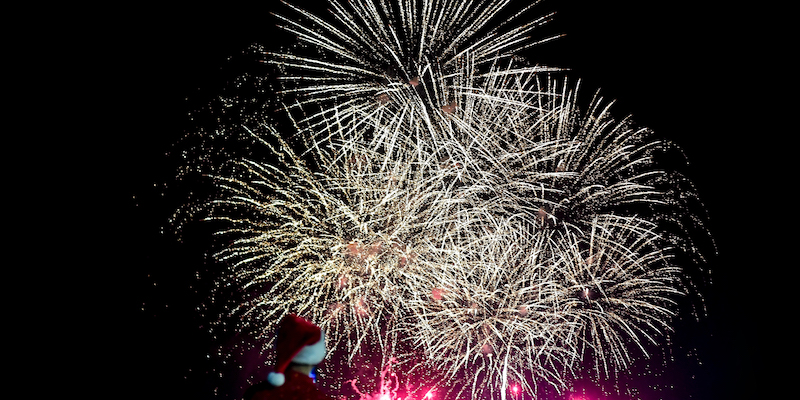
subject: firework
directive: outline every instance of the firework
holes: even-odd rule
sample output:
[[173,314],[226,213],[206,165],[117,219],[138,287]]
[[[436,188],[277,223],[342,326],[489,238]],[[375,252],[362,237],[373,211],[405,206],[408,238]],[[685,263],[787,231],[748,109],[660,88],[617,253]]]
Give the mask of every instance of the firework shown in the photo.
[[[503,30],[506,25],[512,24],[530,8],[532,4],[498,24],[493,25],[511,1],[507,0],[487,0],[472,3],[446,0],[386,2],[382,1],[344,2],[332,0],[328,18],[319,17],[293,6],[292,10],[307,22],[306,24],[278,15],[284,29],[297,35],[298,40],[315,50],[313,54],[305,56],[289,52],[266,52],[267,61],[277,65],[285,72],[280,78],[284,84],[283,96],[296,95],[292,108],[305,108],[301,120],[310,134],[322,141],[332,139],[323,132],[343,138],[339,145],[346,149],[353,140],[370,143],[371,147],[389,154],[398,145],[435,146],[450,138],[443,133],[451,129],[446,117],[462,107],[457,90],[463,86],[475,87],[469,83],[479,67],[485,69],[503,59],[510,59],[514,52],[538,44],[528,37],[534,29],[549,20],[549,16]],[[529,70],[544,71],[542,67],[528,67]],[[337,132],[329,133],[333,125]]]
[[415,250],[406,244],[407,237],[416,233],[423,225],[414,210],[416,202],[409,193],[396,190],[408,177],[400,175],[372,175],[368,156],[349,162],[340,170],[323,175],[311,171],[274,129],[265,126],[261,141],[277,161],[275,165],[246,160],[232,162],[213,178],[220,190],[219,198],[209,203],[208,220],[222,221],[227,225],[217,235],[231,238],[229,243],[214,256],[231,266],[231,277],[242,290],[250,294],[232,313],[241,315],[247,329],[253,329],[259,337],[271,334],[270,321],[277,321],[289,310],[314,317],[329,332],[334,346],[340,341],[340,327],[352,327],[357,332],[355,342],[348,343],[351,350],[374,327],[373,333],[379,332],[377,323],[398,312],[389,301],[403,285],[401,280],[403,268],[390,268],[387,264],[409,266]]
[[[532,43],[525,37],[548,17],[504,31],[489,24],[510,1],[484,1],[477,4],[456,1],[332,2],[329,20],[290,6],[306,23],[279,16],[284,28],[315,49],[317,56],[288,52],[267,53],[267,60],[285,70],[283,96],[298,96],[285,107],[295,130],[285,136],[267,124],[247,130],[260,145],[253,156],[229,161],[210,173],[218,194],[202,207],[207,221],[216,221],[222,244],[214,257],[231,267],[225,279],[243,295],[230,314],[241,320],[240,327],[270,341],[273,325],[290,311],[309,317],[326,330],[333,350],[345,351],[349,362],[360,352],[394,353],[381,361],[392,366],[396,351],[403,368],[434,367],[453,396],[467,392],[473,397],[505,398],[510,387],[534,395],[543,387],[564,390],[570,379],[587,370],[605,378],[625,371],[637,357],[648,355],[648,346],[663,344],[670,331],[678,299],[687,292],[683,271],[674,258],[682,251],[693,251],[683,215],[693,220],[684,200],[693,196],[680,176],[659,167],[657,156],[671,147],[628,119],[613,119],[609,103],[594,95],[586,112],[578,107],[579,86],[553,77],[552,69],[526,66],[511,56]],[[380,392],[369,396],[396,396],[398,380],[385,368]]]
[[[426,362],[445,372],[445,377],[459,383],[468,370],[471,381],[453,386],[475,395],[503,396],[511,381],[530,394],[537,391],[537,381],[562,390],[571,376],[588,365],[599,374],[625,370],[637,353],[646,355],[645,344],[658,342],[668,331],[676,297],[682,293],[679,268],[670,263],[673,248],[656,223],[663,216],[640,208],[627,209],[623,205],[668,203],[667,195],[645,182],[663,174],[654,169],[645,130],[631,130],[628,122],[617,123],[600,107],[581,117],[572,96],[543,87],[535,91],[519,91],[518,95],[537,93],[533,98],[515,98],[530,103],[515,123],[521,130],[461,119],[458,125],[503,136],[507,146],[491,140],[469,152],[455,137],[441,146],[463,156],[458,166],[415,148],[395,148],[396,163],[388,164],[386,156],[363,149],[346,159],[317,149],[313,158],[326,169],[314,173],[273,128],[264,127],[259,139],[272,156],[273,164],[245,160],[232,163],[214,178],[222,192],[210,205],[210,218],[230,225],[218,233],[233,240],[215,256],[232,266],[232,279],[249,295],[233,312],[241,317],[245,328],[268,337],[272,322],[288,311],[309,315],[330,332],[333,346],[343,345],[351,356],[362,349],[365,336],[382,337],[388,329],[405,332],[404,338],[423,350]],[[480,109],[520,108],[506,98],[499,102],[495,96],[479,96],[473,104]]]
[[676,301],[682,294],[681,269],[671,262],[670,245],[659,235],[655,224],[634,217],[596,217],[588,236],[581,239],[573,234],[558,241],[564,248],[559,252],[560,259],[553,266],[553,276],[549,284],[555,284],[549,291],[553,296],[546,301],[569,322],[568,327],[574,329],[567,335],[586,357],[582,357],[599,374],[626,370],[632,360],[631,349],[647,355],[646,344],[658,344],[670,329],[671,318],[675,316],[677,307]]
[[[525,391],[533,394],[537,380],[561,390],[567,379],[585,368],[604,376],[626,370],[637,355],[647,356],[646,345],[663,343],[676,309],[676,301],[684,292],[683,270],[671,261],[681,241],[662,225],[684,211],[666,188],[681,179],[658,168],[654,155],[669,146],[653,139],[650,130],[635,128],[630,120],[615,121],[597,97],[585,115],[576,107],[576,92],[549,81],[533,91],[517,91],[499,101],[496,96],[480,96],[473,102],[475,109],[500,111],[518,118],[504,118],[500,124],[466,114],[454,115],[460,125],[485,132],[501,132],[506,146],[487,146],[472,154],[473,161],[488,156],[492,159],[471,164],[491,166],[472,178],[467,167],[461,177],[462,184],[453,191],[455,198],[469,198],[454,215],[470,215],[470,222],[459,225],[457,257],[439,264],[456,266],[440,272],[428,286],[441,288],[439,296],[420,296],[409,303],[415,319],[411,324],[414,340],[426,349],[427,359],[453,376],[467,376],[473,397],[484,391],[504,397],[511,378]],[[534,98],[520,95],[535,92]]]
[[511,381],[522,383],[529,393],[535,391],[535,381],[542,380],[557,386],[563,385],[562,377],[555,372],[567,367],[577,353],[570,343],[563,343],[563,337],[568,335],[570,322],[547,302],[550,281],[549,274],[554,262],[541,252],[541,237],[529,236],[515,226],[498,226],[497,231],[469,243],[471,248],[463,248],[450,259],[454,267],[442,272],[427,284],[434,289],[427,293],[423,292],[407,301],[414,317],[408,321],[414,343],[424,349],[427,360],[447,372],[449,378],[455,380],[455,392],[467,391],[473,396],[502,393]]

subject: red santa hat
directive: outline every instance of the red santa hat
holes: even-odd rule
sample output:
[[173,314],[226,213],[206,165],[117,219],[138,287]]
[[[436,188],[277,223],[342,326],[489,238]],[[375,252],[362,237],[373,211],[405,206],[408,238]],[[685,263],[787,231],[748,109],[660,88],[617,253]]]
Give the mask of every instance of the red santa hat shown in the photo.
[[284,372],[290,363],[313,365],[319,364],[324,358],[326,353],[324,335],[320,328],[306,319],[290,314],[283,319],[278,327],[276,338],[276,363],[274,371],[269,373],[267,378],[268,382],[274,386],[280,386],[284,384],[285,380]]

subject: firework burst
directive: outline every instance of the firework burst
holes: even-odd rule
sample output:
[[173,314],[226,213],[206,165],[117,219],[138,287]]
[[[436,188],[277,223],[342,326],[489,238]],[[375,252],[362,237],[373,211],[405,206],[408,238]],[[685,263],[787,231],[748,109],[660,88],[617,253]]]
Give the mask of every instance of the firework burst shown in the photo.
[[[510,384],[533,396],[543,385],[562,391],[573,377],[587,369],[605,378],[623,372],[652,345],[661,345],[669,334],[678,299],[687,293],[683,270],[675,259],[680,252],[695,253],[684,219],[697,223],[684,200],[694,196],[685,179],[660,167],[657,158],[672,145],[655,139],[651,131],[611,117],[610,104],[595,95],[584,112],[578,106],[579,86],[552,76],[553,69],[525,66],[512,55],[533,43],[526,37],[549,16],[508,30],[490,24],[510,1],[387,1],[343,2],[332,0],[330,20],[289,5],[306,23],[278,15],[283,27],[318,52],[314,56],[291,52],[267,52],[267,61],[281,68],[286,102],[286,112],[294,122],[293,143],[267,124],[248,131],[260,145],[254,157],[230,160],[210,173],[218,194],[202,207],[206,220],[221,224],[217,232],[222,244],[214,258],[230,266],[225,279],[243,295],[231,312],[241,320],[241,328],[269,341],[275,322],[291,311],[311,318],[327,331],[333,348],[347,352],[349,361],[359,352],[391,348],[405,362],[434,367],[451,386],[453,396],[467,392],[473,397],[505,398]],[[376,349],[365,349],[368,337],[375,337]]]
[[550,297],[545,301],[568,322],[569,332],[563,337],[580,350],[581,360],[595,360],[589,364],[596,372],[608,374],[626,370],[633,360],[632,349],[647,355],[646,344],[658,344],[670,329],[670,322],[677,310],[677,300],[682,294],[681,269],[671,263],[670,245],[656,232],[656,225],[636,218],[605,216],[595,218],[588,236],[580,238],[573,234],[561,238],[559,257],[552,270],[553,276],[548,280]]
[[563,343],[563,337],[569,334],[569,322],[544,300],[550,297],[547,274],[554,263],[540,251],[542,238],[516,226],[500,225],[494,232],[464,243],[465,247],[448,257],[451,268],[442,271],[426,284],[433,289],[428,292],[420,292],[406,302],[414,317],[407,320],[414,344],[424,349],[427,360],[445,371],[449,378],[457,382],[453,387],[459,395],[464,390],[477,397],[484,393],[491,395],[502,393],[511,381],[521,382],[528,392],[535,392],[535,381],[545,381],[556,386],[563,385],[562,377],[555,372],[568,367],[576,352],[571,343]]
[[330,163],[324,174],[313,172],[273,128],[265,126],[259,139],[276,161],[276,165],[248,160],[230,162],[218,175],[212,177],[220,191],[218,197],[207,205],[208,221],[221,221],[227,226],[217,234],[231,239],[214,257],[230,266],[234,284],[250,294],[232,313],[241,315],[246,328],[255,330],[258,337],[271,334],[271,323],[291,311],[312,317],[328,330],[334,347],[344,338],[348,349],[355,350],[366,334],[379,334],[386,323],[402,313],[396,300],[403,292],[416,290],[414,277],[422,273],[417,267],[430,246],[426,241],[434,231],[428,205],[437,194],[423,189],[437,185],[424,177],[409,176],[411,169],[394,166],[387,171],[372,163],[368,153],[342,163]]
[[[346,149],[353,140],[366,142],[390,155],[397,145],[438,146],[450,138],[444,133],[451,129],[446,117],[460,109],[458,87],[475,87],[470,82],[477,70],[511,58],[514,52],[538,44],[528,38],[534,29],[549,20],[548,16],[504,30],[505,26],[513,23],[534,5],[528,6],[501,23],[493,25],[511,1],[507,0],[489,0],[474,2],[439,0],[422,2],[405,0],[396,3],[383,1],[343,2],[332,0],[329,18],[322,18],[290,5],[293,11],[305,20],[307,25],[279,15],[283,28],[297,35],[299,41],[316,51],[311,55],[301,56],[294,52],[266,53],[267,62],[278,65],[284,73],[280,78],[284,84],[283,96],[295,95],[297,100],[291,108],[304,108],[308,112],[302,116],[303,124],[311,135],[322,141],[332,139],[320,132],[328,133],[334,125],[345,140],[338,145]],[[529,66],[529,70],[547,70]]]
[[[459,237],[455,259],[439,263],[453,267],[435,276],[445,296],[422,296],[411,302],[413,311],[412,336],[427,350],[428,360],[454,376],[467,370],[473,397],[484,390],[503,398],[511,378],[530,394],[537,390],[532,382],[541,381],[562,390],[567,379],[585,368],[604,376],[628,369],[633,359],[647,355],[646,345],[663,343],[676,309],[676,301],[685,291],[682,269],[672,262],[682,240],[663,226],[665,221],[675,221],[684,210],[668,188],[681,178],[659,169],[654,155],[670,146],[653,140],[650,130],[635,128],[630,120],[615,121],[597,97],[585,115],[577,108],[575,92],[548,82],[534,90],[508,92],[501,102],[494,96],[481,96],[473,102],[479,110],[499,109],[517,119],[467,121],[463,117],[458,126],[474,126],[484,132],[499,132],[491,142],[506,144],[485,147],[471,155],[474,161],[488,156],[492,159],[470,164],[487,166],[478,175],[465,168],[453,197],[472,199],[458,204],[452,215],[468,216],[452,236]],[[517,103],[525,104],[525,113],[515,113],[504,108],[523,109]]]

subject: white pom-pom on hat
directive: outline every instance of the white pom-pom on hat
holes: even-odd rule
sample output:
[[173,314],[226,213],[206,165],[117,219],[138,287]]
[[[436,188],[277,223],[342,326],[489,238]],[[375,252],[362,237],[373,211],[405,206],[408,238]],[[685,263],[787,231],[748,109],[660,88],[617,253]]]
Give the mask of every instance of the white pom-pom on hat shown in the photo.
[[271,372],[268,375],[267,379],[270,384],[277,387],[278,386],[282,386],[285,382],[285,376],[283,373]]

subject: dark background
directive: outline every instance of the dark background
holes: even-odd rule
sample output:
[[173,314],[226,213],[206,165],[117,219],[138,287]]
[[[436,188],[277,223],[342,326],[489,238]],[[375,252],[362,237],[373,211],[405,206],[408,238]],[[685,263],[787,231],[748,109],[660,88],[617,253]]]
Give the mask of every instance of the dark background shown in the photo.
[[[582,78],[586,92],[599,88],[607,99],[616,99],[615,114],[632,114],[637,123],[682,146],[691,164],[684,172],[695,183],[709,214],[709,225],[719,253],[707,255],[713,283],[706,289],[708,313],[699,323],[679,322],[675,340],[682,349],[696,348],[700,366],[679,355],[671,372],[675,387],[658,393],[665,399],[711,399],[766,398],[766,391],[781,384],[769,364],[791,347],[776,333],[790,329],[780,300],[793,286],[780,280],[796,262],[782,260],[789,252],[787,231],[779,229],[790,215],[786,198],[794,181],[784,178],[781,147],[788,146],[787,133],[775,125],[783,116],[773,105],[780,100],[767,90],[783,81],[765,43],[780,39],[768,22],[777,10],[741,10],[726,2],[562,1],[546,0],[531,15],[557,10],[554,21],[540,31],[542,37],[561,32],[567,36],[526,51],[525,56],[536,63],[570,68],[569,77]],[[95,82],[99,88],[87,117],[102,122],[98,135],[83,146],[97,146],[76,160],[88,170],[86,186],[92,194],[88,212],[98,215],[91,230],[98,235],[93,243],[80,242],[97,256],[79,277],[86,287],[75,291],[86,316],[78,325],[81,346],[93,348],[90,367],[80,373],[79,387],[91,381],[90,390],[128,398],[212,398],[218,365],[206,356],[212,352],[207,322],[196,309],[206,296],[210,268],[201,249],[175,242],[170,235],[160,233],[177,202],[167,196],[174,165],[166,155],[185,130],[189,111],[209,100],[230,77],[225,65],[251,43],[274,46],[292,39],[275,28],[271,11],[286,9],[275,0],[249,4],[190,4],[170,7],[140,4],[99,11],[104,15],[76,28],[75,43],[85,50],[87,62],[78,76]],[[72,90],[80,90],[83,82],[71,82]],[[86,351],[66,351],[69,359]]]

